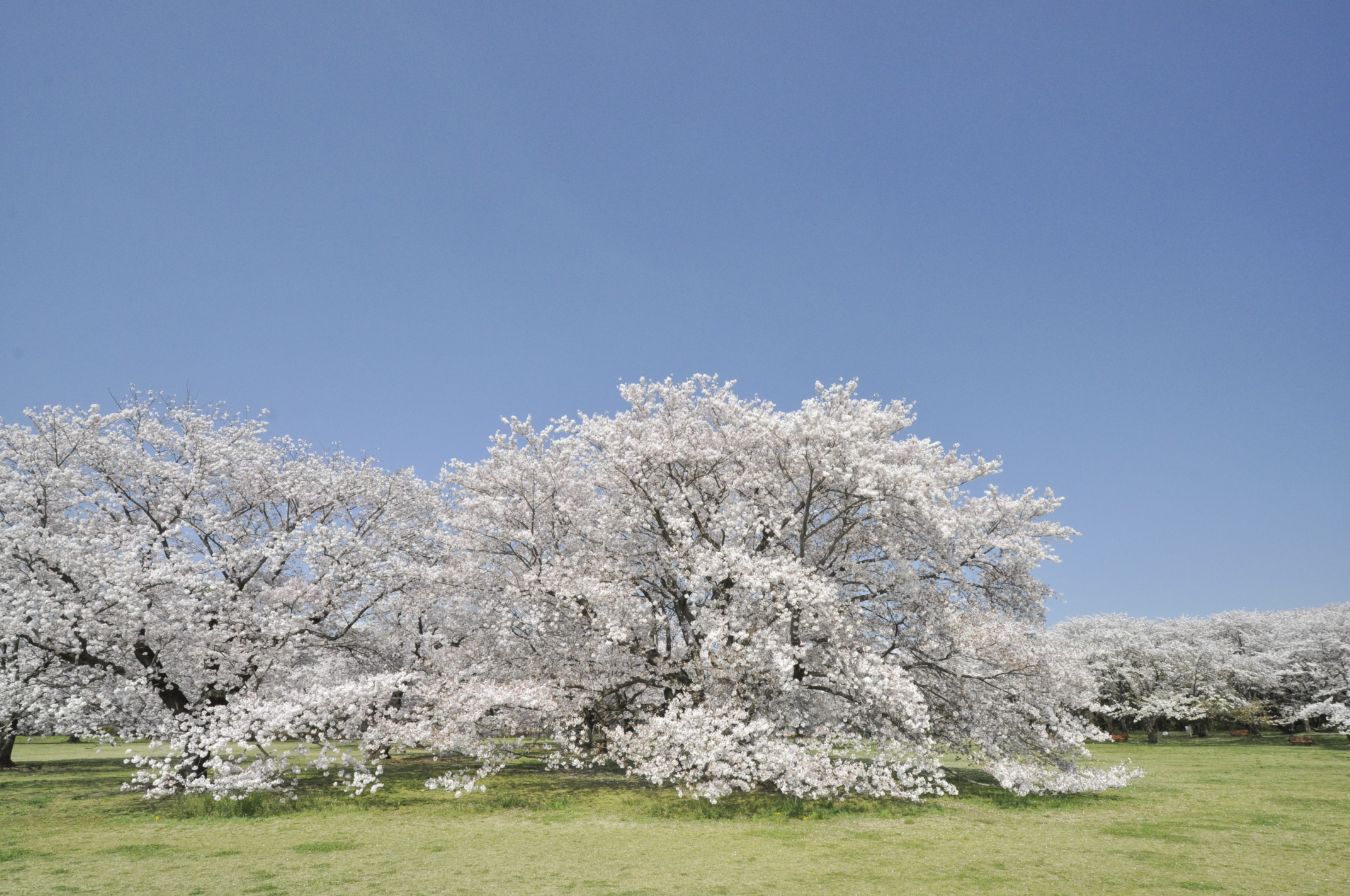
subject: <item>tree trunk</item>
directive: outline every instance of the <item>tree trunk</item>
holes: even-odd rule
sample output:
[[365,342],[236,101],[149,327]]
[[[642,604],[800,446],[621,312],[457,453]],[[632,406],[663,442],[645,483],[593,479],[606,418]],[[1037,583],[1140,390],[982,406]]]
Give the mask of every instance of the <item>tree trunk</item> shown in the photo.
[[585,748],[590,749],[594,748],[595,742],[595,733],[597,722],[597,718],[595,712],[591,709],[587,709],[583,716],[584,742]]
[[1192,727],[1192,731],[1193,737],[1200,738],[1205,738],[1209,736],[1209,719],[1204,719],[1193,722]]
[[12,728],[0,733],[0,768],[14,768],[15,764],[12,757],[13,748],[16,738],[16,731]]
[[1156,744],[1159,742],[1158,729],[1158,723],[1156,719],[1149,719],[1146,724],[1147,732],[1147,742],[1151,744]]

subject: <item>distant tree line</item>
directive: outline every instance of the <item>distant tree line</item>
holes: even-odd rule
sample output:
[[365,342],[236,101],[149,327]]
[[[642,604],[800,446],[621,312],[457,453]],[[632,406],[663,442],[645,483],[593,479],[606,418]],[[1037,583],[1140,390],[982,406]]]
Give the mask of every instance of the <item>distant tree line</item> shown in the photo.
[[1232,611],[1201,618],[1150,619],[1120,615],[1103,615],[1070,619],[1054,627],[1052,637],[1089,669],[1095,683],[1093,697],[1085,706],[1100,727],[1114,730],[1143,729],[1152,743],[1166,726],[1187,726],[1195,736],[1204,737],[1219,723],[1257,735],[1270,724],[1305,731],[1321,728],[1350,734],[1350,604],[1342,603],[1315,608],[1265,612]]

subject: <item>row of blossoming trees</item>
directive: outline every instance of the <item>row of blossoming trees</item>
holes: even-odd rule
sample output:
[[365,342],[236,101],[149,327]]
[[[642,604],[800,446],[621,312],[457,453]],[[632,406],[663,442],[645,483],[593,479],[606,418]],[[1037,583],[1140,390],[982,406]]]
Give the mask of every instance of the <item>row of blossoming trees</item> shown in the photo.
[[853,384],[822,387],[796,411],[741,397],[713,377],[622,386],[624,412],[557,421],[543,429],[513,419],[480,463],[450,463],[437,483],[267,434],[263,422],[138,397],[115,410],[46,408],[0,430],[0,737],[46,730],[150,740],[160,748],[133,753],[134,784],[150,795],[193,791],[235,797],[262,790],[290,794],[306,769],[320,769],[356,793],[379,787],[382,760],[398,750],[426,750],[445,759],[445,772],[427,784],[462,792],[504,765],[521,735],[546,744],[553,764],[616,763],[631,773],[708,798],[764,786],[807,798],[850,793],[916,798],[952,790],[939,763],[944,751],[964,754],[1016,792],[1094,790],[1126,783],[1132,771],[1077,767],[1085,741],[1104,736],[1084,711],[1096,692],[1086,666],[1043,626],[1047,589],[1033,574],[1069,530],[1046,517],[1059,505],[1054,495],[975,488],[999,466],[908,435],[910,407],[858,398]]
[[1213,722],[1225,723],[1257,735],[1266,723],[1311,730],[1316,724],[1350,734],[1350,603],[1263,613],[1234,611],[1203,618],[1151,619],[1114,615],[1076,618],[1057,625],[1052,634],[1066,650],[1079,655],[1091,671],[1097,686],[1087,707],[1102,727],[1123,729],[1141,727],[1155,743],[1162,725],[1186,723],[1197,736],[1206,736]]

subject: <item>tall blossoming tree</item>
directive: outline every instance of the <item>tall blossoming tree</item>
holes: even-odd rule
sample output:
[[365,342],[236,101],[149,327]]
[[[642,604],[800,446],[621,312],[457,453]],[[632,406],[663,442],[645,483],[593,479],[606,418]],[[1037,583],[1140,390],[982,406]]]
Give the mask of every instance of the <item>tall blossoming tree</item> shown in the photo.
[[1125,783],[1126,771],[1085,771],[1073,763],[1097,731],[1072,711],[1087,684],[1043,636],[1045,588],[1034,570],[1071,531],[1047,517],[1060,503],[1051,493],[973,490],[1000,467],[903,433],[913,420],[909,405],[860,399],[853,383],[822,387],[795,411],[735,395],[731,384],[698,376],[686,382],[641,382],[620,388],[629,408],[612,416],[583,416],[539,428],[519,419],[495,439],[484,462],[451,464],[444,473],[456,541],[455,592],[486,613],[501,673],[552,691],[550,723],[574,762],[601,755],[652,781],[671,782],[709,798],[764,785],[804,797],[857,793],[915,798],[949,790],[938,756],[952,749],[983,763],[1006,785],[1020,792],[1095,789]]
[[[293,763],[237,762],[240,742],[261,744],[282,736],[323,741],[369,723],[360,717],[388,703],[401,665],[383,666],[389,618],[416,614],[410,607],[423,599],[440,555],[439,502],[435,489],[407,473],[388,473],[367,462],[316,452],[300,442],[266,438],[264,422],[139,397],[112,412],[51,408],[30,413],[28,423],[0,426],[0,632],[5,639],[12,689],[24,684],[57,702],[80,689],[34,688],[43,682],[103,680],[116,691],[138,690],[158,703],[160,724],[149,732],[173,746],[169,759],[140,758],[140,782],[150,790],[276,787]],[[333,707],[333,679],[314,670],[330,670],[347,682],[359,671],[390,693],[368,693]],[[307,686],[325,712],[296,713]]]

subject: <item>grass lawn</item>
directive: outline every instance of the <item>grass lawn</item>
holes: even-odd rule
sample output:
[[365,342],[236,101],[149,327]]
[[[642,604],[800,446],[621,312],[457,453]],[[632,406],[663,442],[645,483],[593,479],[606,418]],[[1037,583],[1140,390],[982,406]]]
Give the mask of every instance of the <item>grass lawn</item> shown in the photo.
[[433,766],[412,759],[391,763],[386,792],[353,800],[313,788],[293,806],[256,798],[234,805],[195,798],[151,801],[118,790],[128,775],[118,751],[39,740],[18,743],[14,756],[22,769],[0,773],[0,893],[6,894],[399,894],[746,894],[1179,893],[1346,894],[1350,889],[1350,745],[1344,737],[1319,736],[1316,746],[1291,747],[1283,736],[1251,741],[1222,737],[1097,746],[1101,761],[1132,760],[1149,774],[1125,790],[1093,796],[1016,798],[988,785],[984,775],[957,771],[963,795],[918,805],[864,800],[814,804],[766,794],[741,795],[710,806],[606,772],[554,773],[524,762],[488,781],[488,792],[457,799],[421,788]]

